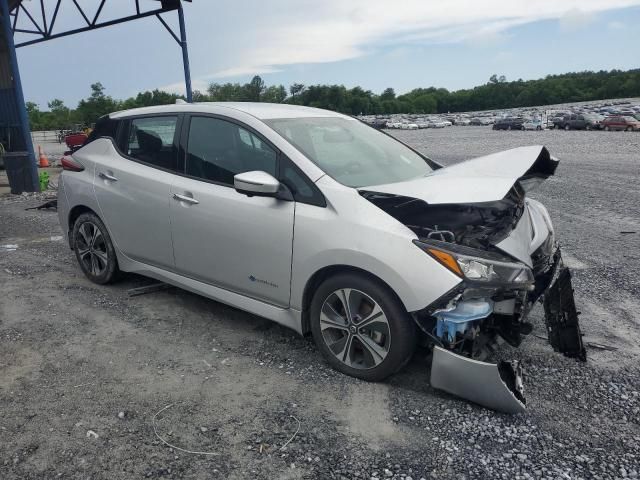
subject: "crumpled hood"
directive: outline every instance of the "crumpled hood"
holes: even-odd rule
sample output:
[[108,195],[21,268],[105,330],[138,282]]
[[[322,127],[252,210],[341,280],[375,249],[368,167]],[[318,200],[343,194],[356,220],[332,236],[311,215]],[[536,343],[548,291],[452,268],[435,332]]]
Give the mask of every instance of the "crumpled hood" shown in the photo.
[[438,169],[424,177],[407,181],[359,188],[361,192],[375,192],[414,198],[422,200],[429,204],[452,204],[489,202],[503,199],[516,182],[519,182],[526,192],[554,173],[559,162],[551,156],[545,146],[526,146],[512,149],[472,159]]

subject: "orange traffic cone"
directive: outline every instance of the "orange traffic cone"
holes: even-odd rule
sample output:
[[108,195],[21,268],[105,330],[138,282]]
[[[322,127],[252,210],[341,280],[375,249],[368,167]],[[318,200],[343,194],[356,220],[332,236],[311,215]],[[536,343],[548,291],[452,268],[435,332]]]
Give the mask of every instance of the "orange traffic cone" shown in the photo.
[[44,168],[49,167],[49,162],[47,157],[42,150],[41,146],[39,144],[38,148],[39,156],[39,166],[40,168]]

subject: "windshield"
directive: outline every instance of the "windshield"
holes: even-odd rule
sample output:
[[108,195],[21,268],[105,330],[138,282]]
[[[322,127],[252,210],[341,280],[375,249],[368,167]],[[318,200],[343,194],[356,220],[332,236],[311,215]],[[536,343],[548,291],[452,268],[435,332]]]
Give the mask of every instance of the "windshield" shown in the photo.
[[377,185],[405,181],[426,175],[433,171],[423,158],[404,145],[388,136],[354,119],[334,117],[276,119],[266,120],[266,123],[335,180],[347,186],[358,187]]

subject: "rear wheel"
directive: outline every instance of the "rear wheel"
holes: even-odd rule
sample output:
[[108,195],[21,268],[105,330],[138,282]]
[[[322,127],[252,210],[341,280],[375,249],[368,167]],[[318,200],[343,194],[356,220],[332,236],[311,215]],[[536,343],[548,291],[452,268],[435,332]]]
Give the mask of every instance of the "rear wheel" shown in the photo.
[[569,131],[571,127],[569,126],[571,125],[567,124],[564,126],[565,131]]
[[105,226],[98,216],[93,213],[84,213],[77,218],[72,231],[74,251],[79,264],[86,277],[94,283],[105,284],[112,282],[117,278],[119,272],[116,255],[112,242]]
[[316,344],[329,364],[337,370],[348,375],[370,381],[379,381],[396,372],[409,361],[414,351],[416,340],[413,322],[399,300],[385,285],[362,274],[347,273],[337,275],[328,279],[320,285],[313,298],[310,311],[312,333]]
[[605,132],[606,131],[610,131],[610,127],[608,125],[604,127]]
[[507,128],[507,130],[510,130],[508,131],[512,130],[512,126],[510,124]]
[[625,131],[630,132],[634,129],[630,126],[628,126]]
[[537,126],[536,129],[536,130],[540,131],[542,129],[541,126]]

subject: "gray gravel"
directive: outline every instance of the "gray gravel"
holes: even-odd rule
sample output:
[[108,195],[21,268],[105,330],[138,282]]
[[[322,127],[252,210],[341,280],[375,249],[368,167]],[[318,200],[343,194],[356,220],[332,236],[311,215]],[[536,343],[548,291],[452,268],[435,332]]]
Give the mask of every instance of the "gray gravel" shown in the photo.
[[[532,335],[518,351],[504,346],[497,356],[520,359],[526,366],[527,414],[512,416],[492,412],[430,388],[426,352],[419,351],[408,368],[383,384],[368,384],[336,373],[327,366],[310,341],[262,319],[177,289],[129,298],[125,290],[150,281],[130,275],[114,286],[98,287],[84,279],[71,252],[56,238],[60,232],[54,212],[23,211],[25,207],[37,205],[41,198],[0,197],[0,245],[18,244],[17,250],[0,249],[0,455],[0,479],[59,478],[215,478],[480,479],[637,478],[640,473],[639,279],[640,263],[640,134],[593,132],[494,132],[484,127],[452,127],[444,130],[396,131],[392,133],[445,164],[519,145],[544,144],[562,161],[556,176],[533,194],[550,208],[568,262],[574,269],[576,296],[587,341],[615,347],[616,351],[589,349],[589,363],[582,364],[553,353],[545,341]],[[154,432],[153,415],[173,403],[155,419],[155,428],[160,437],[175,447],[218,455],[194,455],[165,445]],[[545,335],[539,307],[533,312],[534,334]]]

